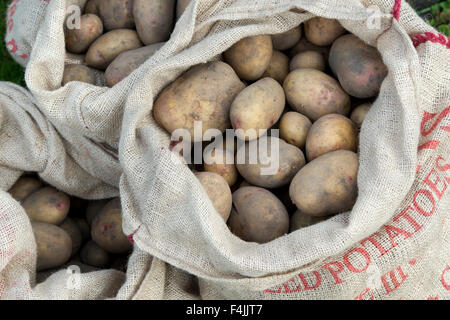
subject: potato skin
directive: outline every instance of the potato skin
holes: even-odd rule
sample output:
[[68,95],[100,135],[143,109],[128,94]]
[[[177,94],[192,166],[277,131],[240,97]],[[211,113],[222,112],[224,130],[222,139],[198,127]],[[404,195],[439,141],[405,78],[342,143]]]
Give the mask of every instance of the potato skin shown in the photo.
[[70,52],[76,54],[81,54],[87,51],[89,47],[97,38],[103,34],[103,25],[101,19],[97,16],[93,14],[85,14],[80,17],[80,29],[66,29],[65,33],[65,37],[66,49]]
[[332,44],[335,40],[346,32],[346,31],[337,20],[333,19],[329,19],[321,17],[315,17],[305,22],[305,35],[308,40],[312,43],[318,46],[328,46]]
[[88,67],[84,65],[74,64],[69,64],[71,65],[66,65],[64,70],[62,82],[62,86],[63,86],[72,81],[77,81],[91,84],[95,85],[96,83],[96,77],[94,71]]
[[80,254],[81,261],[86,264],[92,266],[100,268],[105,268],[110,265],[111,261],[110,254],[95,243],[94,241],[90,240],[83,247]]
[[300,24],[299,26],[280,34],[276,34],[271,36],[272,38],[273,49],[278,50],[282,51],[290,49],[296,45],[299,41],[301,38],[302,32],[302,28]]
[[357,174],[359,166],[359,162],[357,154],[353,152],[345,150],[340,150],[328,153],[310,162],[299,171],[292,181],[290,186],[289,193],[292,200],[300,211],[305,214],[317,217],[329,216],[351,210],[357,198]]
[[276,196],[266,189],[255,187],[243,187],[233,193],[233,208],[228,223],[231,232],[243,240],[248,242],[265,243],[269,242],[287,233],[289,228],[289,216],[287,211],[282,202]]
[[329,61],[330,67],[337,76],[344,90],[350,95],[361,99],[375,97],[379,92],[383,81],[389,72],[384,64],[381,56],[377,49],[365,43],[354,35],[350,34],[341,37],[334,42],[330,52]]
[[31,194],[24,200],[22,205],[29,217],[32,221],[43,222],[58,225],[63,222],[69,212],[70,204],[70,198],[65,194],[52,187],[45,187]]
[[358,128],[361,128],[363,122],[366,116],[372,105],[371,103],[367,103],[360,105],[353,110],[351,114],[351,120],[355,123]]
[[304,36],[289,52],[289,57],[292,58],[296,56],[297,54],[308,51],[315,51],[319,53],[323,56],[324,60],[324,61],[328,61],[329,54],[331,47],[332,46],[317,46],[308,41]]
[[90,239],[90,226],[86,220],[82,218],[78,217],[73,217],[72,219],[77,226],[79,231],[80,231],[82,242],[84,242],[89,239]]
[[258,80],[267,68],[271,60],[273,52],[272,41],[270,35],[259,35],[245,38],[236,43],[223,53],[224,60],[231,66],[242,80],[251,81]]
[[98,12],[99,16],[103,22],[106,31],[110,31],[116,29],[130,29],[134,28],[135,24],[133,17],[133,4],[136,0],[98,0],[97,4]]
[[341,150],[347,150],[355,152],[357,151],[358,137],[358,132],[354,123],[346,117],[338,114],[329,114],[320,118],[314,123],[309,131],[306,142],[306,153],[308,161],[311,161],[319,157],[324,154],[334,151]]
[[313,225],[325,220],[327,218],[325,217],[316,217],[304,214],[301,211],[297,210],[290,218],[290,233],[294,232],[297,230]]
[[72,251],[71,256],[74,256],[79,250],[81,246],[82,242],[82,234],[74,220],[69,217],[68,217],[58,226],[62,229],[65,230],[70,237],[71,238],[72,246]]
[[297,112],[290,111],[284,114],[281,119],[279,128],[280,132],[280,137],[288,143],[297,147],[301,149],[305,147],[307,135],[313,123],[305,116]]
[[[216,173],[223,177],[231,188],[237,181],[238,177],[238,172],[235,165],[234,161],[234,153],[225,149],[217,148],[211,152],[211,156],[218,159],[221,159],[220,163],[217,161],[210,161],[208,157],[205,157],[204,166],[204,171]],[[233,159],[233,163],[227,163],[226,158],[228,157],[229,159]]]
[[100,0],[88,0],[85,5],[84,8],[84,14],[94,14],[98,16],[99,14],[98,5],[98,1]]
[[177,0],[176,15],[178,20],[180,17],[183,13],[191,1],[192,0]]
[[106,69],[105,74],[106,81],[109,87],[113,87],[113,86],[121,81],[125,78],[141,65],[145,62],[162,47],[165,43],[157,43],[152,45],[147,46],[136,49],[123,52],[116,57]]
[[293,57],[290,63],[290,72],[296,69],[305,68],[309,68],[318,70],[324,72],[326,67],[325,62],[322,54],[316,51],[307,51],[300,53]]
[[279,51],[274,50],[271,60],[268,67],[262,76],[262,77],[266,77],[273,78],[281,84],[283,83],[285,79],[289,72],[289,58],[284,54]]
[[[236,166],[239,172],[244,179],[252,185],[271,189],[274,188],[278,188],[289,184],[298,171],[304,166],[306,162],[303,152],[295,146],[291,145],[280,139],[275,137],[262,137],[258,142],[253,141],[242,146],[238,151],[238,160]],[[275,174],[269,175],[261,171],[262,168],[270,168],[270,164],[276,164],[273,160],[269,165],[261,163],[261,159],[257,154],[256,156],[257,164],[251,164],[250,161],[249,150],[251,150],[250,144],[254,143],[259,145],[255,148],[259,151],[260,148],[267,148],[264,153],[270,158],[272,158],[271,145],[276,142],[279,144],[278,155],[273,155],[279,159],[278,168]],[[245,152],[245,163],[241,164],[239,161],[239,156],[240,152]]]
[[103,200],[97,200],[89,201],[89,202],[86,208],[86,215],[85,213],[86,220],[89,226],[91,226],[94,219],[97,214],[101,212],[101,211],[111,199],[105,199]]
[[110,253],[117,254],[121,254],[129,252],[132,248],[132,244],[122,230],[122,221],[121,204],[119,198],[114,198],[113,200],[109,201],[98,215],[96,215],[92,223],[91,230],[91,237],[99,246]]
[[228,220],[231,211],[232,205],[232,194],[229,186],[226,180],[221,176],[215,173],[209,172],[198,172],[194,174],[200,182],[204,188],[214,207],[220,215],[221,215],[225,222]]
[[138,34],[144,44],[148,45],[160,42],[163,42],[168,40],[173,29],[174,24],[175,4],[175,0],[134,0],[133,13]]
[[72,242],[70,236],[64,230],[57,226],[51,224],[39,222],[33,222],[31,223],[37,246],[37,271],[41,271],[47,269],[54,268],[62,265],[70,259],[72,250]]
[[128,50],[136,49],[142,46],[142,44],[136,32],[136,31],[128,29],[116,29],[108,32],[99,37],[89,48],[86,54],[85,59],[87,65],[104,71],[112,61],[121,53]]
[[225,63],[219,61],[195,66],[177,79],[160,93],[154,104],[153,114],[156,121],[170,133],[177,129],[181,128],[189,130],[194,142],[199,142],[204,138],[194,137],[194,121],[202,121],[203,134],[207,129],[214,128],[223,132],[230,127],[230,121],[229,116],[231,104],[239,92],[244,89],[244,85],[239,79],[231,67]]
[[31,194],[36,191],[42,188],[42,182],[38,179],[34,177],[28,176],[21,176],[16,182],[8,191],[13,198],[18,201],[22,201],[23,200]]
[[308,117],[312,122],[327,114],[334,113],[345,115],[349,114],[351,103],[349,95],[342,89],[340,85],[335,79],[320,71],[313,69],[296,69],[287,76],[283,85],[288,103],[295,111],[299,112]]

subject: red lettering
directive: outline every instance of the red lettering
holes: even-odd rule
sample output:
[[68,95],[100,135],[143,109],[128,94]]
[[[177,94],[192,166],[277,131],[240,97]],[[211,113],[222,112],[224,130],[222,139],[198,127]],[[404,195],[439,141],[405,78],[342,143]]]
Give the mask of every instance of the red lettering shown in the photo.
[[393,221],[397,223],[400,218],[405,218],[414,228],[414,233],[418,232],[418,231],[424,226],[420,224],[409,215],[408,212],[410,210],[415,210],[410,206],[409,206],[399,214],[393,218]]
[[[441,156],[439,155],[437,159],[436,160],[436,165],[439,171],[444,172],[450,170],[450,164],[440,165],[440,163],[438,163],[442,160],[446,160]],[[450,183],[450,177],[445,177],[446,181]]]
[[[384,287],[386,290],[386,294],[389,294],[396,290],[407,278],[407,275],[405,275],[400,265],[397,269],[397,270],[401,278],[400,281],[397,278],[394,270],[391,271],[387,274],[383,275],[381,279]],[[393,285],[393,287],[390,286],[386,277],[388,274],[389,276],[391,281]]]
[[16,3],[15,3],[11,5],[8,10],[8,18],[12,18],[13,14],[14,15],[17,8]]
[[447,266],[444,270],[441,276],[441,282],[443,286],[446,290],[450,291],[450,283],[447,283],[445,279],[445,275],[447,271],[450,271],[450,266]]
[[421,134],[422,136],[426,136],[433,132],[443,119],[449,114],[450,114],[450,106],[449,106],[443,110],[429,130],[426,130],[425,127],[428,121],[432,119],[437,115],[426,112],[424,114],[424,116],[421,125]]
[[17,46],[14,38],[13,38],[8,42],[6,43],[6,47],[10,46],[12,47],[8,50],[13,53],[15,53],[16,52],[18,48]]
[[433,173],[437,173],[435,169],[432,169],[424,181],[424,183],[428,185],[435,193],[438,197],[439,201],[441,199],[443,195],[447,188],[447,185],[444,181],[442,190],[440,190],[438,189],[438,185],[441,181],[439,177],[436,174],[436,178],[433,182],[430,178]]
[[[422,215],[426,217],[428,217],[432,216],[435,210],[435,201],[433,197],[432,193],[427,190],[421,189],[414,195],[413,202],[415,209]],[[417,202],[417,199],[420,194],[424,194],[430,201],[432,205],[432,207],[430,211],[427,211],[420,206],[419,205]]]
[[301,272],[299,275],[299,277],[302,282],[305,291],[307,290],[311,290],[315,289],[319,287],[321,283],[321,278],[320,274],[316,271],[313,271],[313,273],[316,279],[315,284],[311,285],[308,284],[305,277]]
[[9,33],[12,29],[14,25],[14,20],[11,19],[7,21],[7,30]]
[[[292,278],[287,281],[288,282],[283,283],[284,291],[283,293],[292,293],[296,292],[301,291],[301,286],[296,283],[294,278]],[[293,288],[292,290],[289,286],[290,283],[293,283],[295,286],[294,290]]]
[[367,293],[371,293],[370,294],[369,300],[374,300],[374,296],[373,293],[370,288],[366,288],[363,292],[358,295],[354,300],[365,300],[364,297]]
[[[358,273],[365,271],[369,266],[371,261],[369,253],[366,250],[362,248],[355,248],[346,252],[343,258],[344,263],[351,272]],[[358,269],[350,262],[349,257],[351,253],[356,252],[357,252],[361,254],[364,258],[366,263],[364,267],[362,269]]]
[[395,238],[399,236],[401,234],[403,235],[405,240],[412,236],[413,234],[397,227],[396,227],[389,225],[384,225],[384,228],[390,239],[391,244],[391,248],[387,251],[389,251],[398,245],[399,244],[395,242]]
[[359,242],[365,247],[366,247],[365,243],[368,242],[372,243],[379,251],[380,252],[380,256],[378,257],[381,257],[387,253],[387,251],[383,248],[379,242],[374,239],[375,236],[379,236],[381,235],[377,232]]
[[[343,283],[343,282],[338,276],[338,274],[344,270],[344,265],[341,263],[337,261],[333,261],[321,267],[322,268],[329,270],[336,282],[335,281],[335,285],[338,284]],[[338,268],[336,269],[332,268],[332,266],[336,266]]]

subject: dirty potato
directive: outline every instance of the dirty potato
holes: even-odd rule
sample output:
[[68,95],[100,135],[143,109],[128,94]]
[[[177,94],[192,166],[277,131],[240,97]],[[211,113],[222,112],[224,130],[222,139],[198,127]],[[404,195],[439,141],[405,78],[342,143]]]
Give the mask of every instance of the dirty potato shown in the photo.
[[305,147],[307,135],[312,125],[311,121],[305,116],[297,112],[288,112],[283,115],[281,119],[279,128],[280,132],[280,137],[288,143],[293,145],[301,149]]
[[100,213],[95,216],[91,228],[91,237],[100,247],[112,254],[122,254],[131,251],[132,245],[127,236],[122,232],[122,215],[120,198],[114,198],[105,205]]
[[287,233],[289,229],[289,216],[287,211],[282,202],[276,196],[266,189],[255,187],[243,187],[233,193],[233,208],[228,223],[231,232],[243,240],[248,242],[265,243],[269,242]]
[[67,51],[77,54],[81,54],[87,51],[89,47],[97,38],[103,34],[103,25],[101,19],[97,16],[93,14],[85,14],[80,17],[80,27],[71,29],[67,28],[65,32],[65,39],[66,47]]
[[37,271],[58,267],[67,262],[71,258],[72,246],[71,239],[67,232],[57,226],[51,224],[39,222],[31,222],[32,227],[37,247]]
[[355,123],[358,128],[361,128],[363,122],[366,116],[366,115],[370,109],[372,104],[370,103],[367,103],[363,104],[354,109],[351,114],[351,120]]
[[183,13],[191,1],[192,0],[177,0],[176,15],[178,20],[180,17]]
[[[231,104],[239,92],[244,89],[244,85],[239,79],[231,67],[225,63],[218,61],[195,66],[177,79],[162,91],[154,103],[153,114],[156,121],[171,134],[177,129],[182,129],[189,130],[191,137],[193,137],[193,142],[197,142],[201,141],[206,130],[211,129],[216,129],[223,133],[230,125],[230,121],[229,116]],[[202,137],[194,136],[194,121],[202,121]]]
[[234,44],[232,47],[225,51],[223,55],[225,60],[235,71],[242,80],[251,81],[259,80],[269,65],[273,53],[273,49],[271,37],[267,35],[259,35],[245,38]]
[[297,54],[302,53],[308,51],[315,51],[319,53],[323,56],[324,60],[324,61],[328,61],[329,54],[331,47],[332,46],[317,46],[308,41],[304,36],[289,52],[289,57],[292,58],[296,56]]
[[175,0],[134,0],[133,15],[135,20],[137,32],[142,41],[145,45],[150,45],[155,43],[167,41],[169,38],[174,26]]
[[66,65],[64,71],[63,75],[62,84],[63,86],[70,82],[75,81],[77,81],[91,84],[95,85],[96,83],[96,77],[94,71],[88,67],[84,65],[74,64],[68,64],[70,65]]
[[320,17],[316,17],[309,20],[305,23],[305,37],[312,43],[318,46],[328,46],[332,44],[335,40],[346,32],[346,31],[337,20]]
[[82,218],[78,217],[73,217],[72,219],[77,226],[79,231],[80,231],[82,242],[84,242],[90,238],[90,226],[86,220]]
[[236,183],[238,179],[238,173],[234,161],[234,153],[229,150],[221,148],[216,148],[210,152],[207,152],[204,156],[204,171],[216,173],[223,177],[227,182],[230,187]]
[[306,51],[301,53],[300,53],[293,57],[290,63],[290,71],[303,68],[309,68],[318,70],[324,72],[326,67],[325,62],[322,54],[316,51]]
[[110,31],[104,34],[91,44],[86,54],[85,59],[87,65],[104,71],[112,61],[122,52],[135,49],[142,47],[142,44],[136,32],[136,31],[128,29],[115,29],[117,30]]
[[110,31],[116,29],[130,29],[134,28],[135,24],[133,17],[133,3],[137,2],[134,0],[97,0],[98,13],[100,17],[103,22],[105,30]]
[[317,217],[329,216],[351,210],[357,198],[357,175],[359,163],[357,154],[351,151],[343,150],[328,153],[317,158],[306,165],[299,171],[292,181],[290,186],[289,193],[292,200],[300,211],[305,214]]
[[58,226],[62,229],[65,230],[70,237],[71,238],[72,246],[72,251],[71,256],[74,256],[79,250],[81,246],[82,242],[82,235],[80,230],[75,222],[72,218],[68,217]]
[[272,35],[272,40],[274,50],[278,50],[282,51],[290,49],[296,45],[299,41],[301,38],[302,33],[302,29],[301,25],[297,27],[280,34],[278,34]]
[[88,0],[85,5],[84,8],[84,14],[94,14],[98,16],[99,14],[98,8],[98,4],[99,0]]
[[121,81],[125,78],[141,65],[160,49],[165,43],[157,43],[152,45],[151,45],[132,50],[126,51],[118,55],[106,69],[105,74],[106,81],[109,87],[113,87],[113,86]]
[[34,177],[30,176],[21,176],[16,182],[8,191],[13,198],[18,201],[22,201],[23,200],[31,194],[36,191],[42,188],[42,182],[38,179]]
[[230,120],[238,138],[247,141],[256,139],[261,136],[278,121],[281,116],[285,106],[285,97],[284,90],[278,82],[270,78],[264,78],[247,87],[237,95],[231,106],[230,113]]
[[92,222],[97,214],[100,213],[103,208],[111,199],[104,199],[102,200],[95,200],[89,201],[89,202],[86,208],[86,212],[85,217],[88,224],[90,227],[92,224]]
[[297,111],[308,117],[312,122],[327,114],[334,113],[345,115],[349,114],[351,103],[349,95],[343,90],[338,82],[333,78],[318,70],[312,69],[296,69],[287,76],[283,86],[285,91],[287,100],[290,106]]
[[350,34],[341,37],[334,42],[330,52],[329,61],[330,67],[336,75],[344,90],[350,95],[361,99],[375,97],[380,91],[381,85],[388,73],[387,67],[384,64],[381,55],[377,49],[367,44],[354,35]]
[[290,233],[300,229],[305,228],[318,223],[325,220],[327,218],[325,217],[316,217],[308,215],[305,214],[298,210],[290,217]]
[[227,221],[229,217],[231,211],[232,203],[232,194],[229,186],[226,180],[221,176],[215,173],[209,172],[196,172],[195,175],[202,185],[206,192],[214,207],[224,220]]
[[30,219],[37,222],[43,222],[58,225],[63,222],[69,212],[70,204],[70,198],[65,194],[52,187],[45,187],[31,194],[24,200],[22,205]]
[[306,153],[308,161],[311,161],[320,156],[333,151],[342,150],[348,150],[356,153],[358,141],[358,132],[354,123],[346,117],[338,114],[329,114],[320,118],[314,123],[309,131],[306,142]]
[[84,245],[81,251],[80,256],[82,262],[88,265],[100,268],[105,268],[109,266],[111,262],[111,258],[109,253],[98,245],[93,241],[91,240]]
[[284,54],[279,51],[274,50],[271,60],[268,67],[262,76],[262,77],[266,77],[273,78],[281,84],[283,83],[285,79],[289,72],[289,58]]
[[303,152],[296,147],[276,137],[263,137],[256,141],[247,142],[239,149],[237,153],[236,167],[241,175],[246,181],[255,186],[267,188],[278,188],[290,183],[292,179],[296,174],[305,164],[305,158]]

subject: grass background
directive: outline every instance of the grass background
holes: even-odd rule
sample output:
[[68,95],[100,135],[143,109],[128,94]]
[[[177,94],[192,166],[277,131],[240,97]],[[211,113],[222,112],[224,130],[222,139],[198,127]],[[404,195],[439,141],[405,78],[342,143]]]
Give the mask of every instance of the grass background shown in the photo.
[[[6,11],[9,0],[0,0],[0,39],[2,40],[2,44],[0,46],[0,81],[10,81],[25,87],[24,74],[24,69],[12,59],[8,52],[4,43],[4,40],[6,28]],[[431,5],[441,2],[450,2],[450,0],[441,1],[437,0],[409,0],[410,4],[414,7],[421,13],[429,7],[431,11]],[[433,24],[433,21],[430,22]]]

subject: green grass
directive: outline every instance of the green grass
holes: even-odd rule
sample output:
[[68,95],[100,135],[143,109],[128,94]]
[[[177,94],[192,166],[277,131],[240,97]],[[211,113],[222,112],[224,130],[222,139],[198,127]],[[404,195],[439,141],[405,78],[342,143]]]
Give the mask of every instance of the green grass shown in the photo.
[[426,19],[428,23],[434,27],[439,31],[445,35],[450,36],[450,0],[445,0],[447,1],[442,1],[428,8],[419,11],[419,14],[424,15],[427,17]]
[[6,28],[6,18],[7,0],[0,0],[0,36],[2,45],[0,47],[0,81],[10,81],[25,87],[24,74],[24,69],[17,63],[12,59],[6,48],[4,40],[5,36]]

